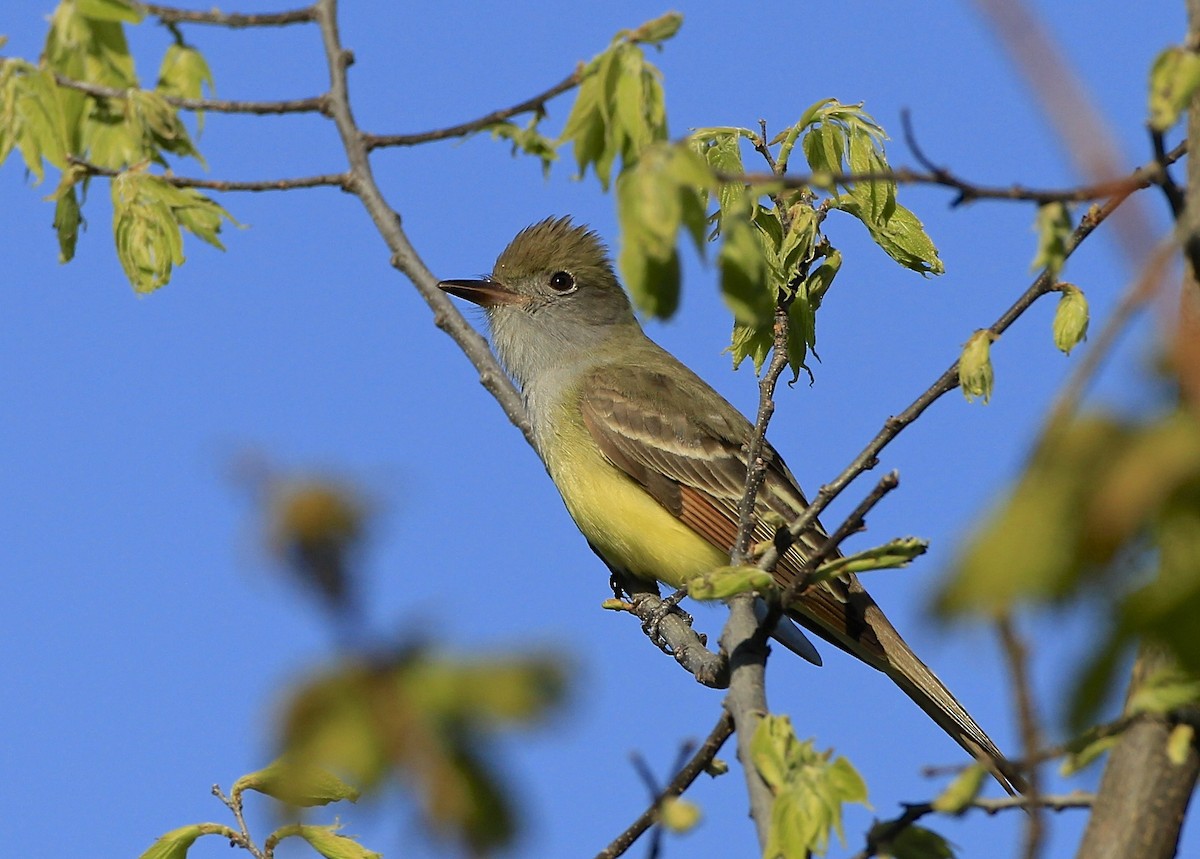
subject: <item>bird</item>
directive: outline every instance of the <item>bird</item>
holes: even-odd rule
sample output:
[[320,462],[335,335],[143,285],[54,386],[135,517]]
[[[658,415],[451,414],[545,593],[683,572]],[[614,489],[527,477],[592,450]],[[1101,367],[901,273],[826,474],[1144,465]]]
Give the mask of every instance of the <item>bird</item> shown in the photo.
[[[494,350],[522,393],[536,447],[573,520],[596,553],[616,574],[679,588],[698,575],[727,564],[738,530],[738,506],[745,489],[749,445],[755,430],[748,419],[699,376],[646,335],[615,272],[608,252],[598,233],[568,217],[554,217],[522,229],[497,258],[492,273],[482,278],[442,280],[440,289],[484,308]],[[854,574],[848,573],[803,589],[783,611],[803,628],[885,674],[960,746],[985,765],[1009,793],[1024,787],[1020,773],[947,688],[913,652]],[[760,451],[767,468],[754,508],[754,540],[771,541],[779,522],[796,519],[809,504],[798,482],[775,448],[765,441]],[[780,558],[772,574],[782,589],[798,579],[804,562],[828,536],[816,520]],[[821,664],[816,648],[786,622],[773,629],[773,636],[806,659]]]

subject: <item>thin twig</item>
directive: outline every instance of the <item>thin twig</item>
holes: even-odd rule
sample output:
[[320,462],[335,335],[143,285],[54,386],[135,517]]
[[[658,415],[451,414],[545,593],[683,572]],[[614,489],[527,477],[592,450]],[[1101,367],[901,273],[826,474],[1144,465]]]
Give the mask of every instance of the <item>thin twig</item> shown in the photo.
[[[971,802],[965,810],[977,810],[992,815],[1014,809],[1032,809],[1058,811],[1091,808],[1095,798],[1094,794],[1077,791],[1069,794],[1040,796],[1036,800],[1028,796],[1012,796],[1000,798],[980,798]],[[869,859],[890,847],[891,843],[905,830],[922,818],[935,812],[932,803],[905,804],[903,813],[898,817],[876,826],[869,834],[866,847],[850,859]]]
[[[205,98],[195,99],[157,93],[166,103],[178,108],[193,111],[207,111],[217,113],[239,113],[261,115],[270,115],[312,112],[326,114],[328,107],[327,95],[288,100],[260,101],[228,100]],[[56,72],[54,76],[57,84],[62,87],[78,91],[97,98],[126,100],[132,90],[103,86],[73,79]]]
[[[1027,647],[1017,631],[1011,616],[1005,615],[997,620],[996,624],[1008,665],[1015,700],[1024,756],[1031,759],[1042,746],[1042,732],[1029,672]],[[1035,859],[1040,855],[1045,837],[1044,811],[1039,802],[1041,796],[1039,767],[1033,766],[1024,771],[1028,787],[1025,795],[1030,801],[1029,812],[1024,830],[1022,856],[1026,859]]]
[[[168,173],[154,175],[166,183],[176,187],[200,188],[225,192],[253,192],[278,191],[325,186],[339,187],[345,190],[350,190],[350,175],[345,173],[265,180],[238,181],[232,180],[219,180],[180,176]],[[88,175],[112,178],[126,171],[101,166],[74,156],[68,156],[67,161],[72,165],[83,168]]]
[[466,136],[509,118],[531,112],[540,114],[544,112],[546,102],[578,85],[582,77],[582,67],[547,90],[510,107],[493,111],[479,118],[453,126],[420,133],[408,134],[363,134],[363,142],[368,152],[383,147],[410,146],[435,141]]
[[232,813],[237,823],[240,837],[234,839],[238,844],[249,852],[257,859],[265,859],[264,854],[254,842],[251,836],[243,814],[241,795],[235,791],[233,795],[227,797],[218,784],[214,784],[211,789],[212,794],[220,800]]
[[252,14],[222,13],[216,10],[206,11],[196,11],[149,3],[136,3],[137,8],[146,14],[156,17],[165,24],[186,23],[215,25],[234,28],[281,26],[315,21],[315,6],[281,12]]
[[641,815],[603,850],[596,855],[595,859],[613,859],[620,856],[651,826],[657,822],[660,808],[664,799],[680,796],[708,766],[734,730],[733,718],[724,710],[716,724],[704,742],[687,763]]

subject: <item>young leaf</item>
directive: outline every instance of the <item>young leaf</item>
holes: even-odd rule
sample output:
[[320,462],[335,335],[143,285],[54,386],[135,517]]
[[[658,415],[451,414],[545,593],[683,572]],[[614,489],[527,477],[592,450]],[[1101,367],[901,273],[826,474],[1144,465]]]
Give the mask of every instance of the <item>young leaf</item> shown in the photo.
[[235,796],[247,790],[253,790],[271,797],[291,806],[302,807],[321,806],[344,800],[356,802],[362,793],[358,789],[346,783],[328,770],[308,763],[284,756],[277,759],[261,770],[242,776],[233,785],[232,792]]
[[775,581],[770,573],[753,566],[725,566],[702,574],[691,579],[687,583],[688,595],[694,599],[703,600],[725,600],[737,594],[752,591],[764,591],[772,589]]
[[175,829],[161,836],[145,851],[140,855],[139,859],[185,859],[189,849],[196,840],[205,833],[200,825],[195,824]]
[[732,218],[725,222],[724,237],[718,257],[721,279],[722,296],[738,324],[752,328],[769,327],[773,319],[776,300],[762,247],[755,225],[743,218]]
[[990,346],[995,336],[987,329],[980,329],[974,333],[964,346],[959,361],[958,375],[960,386],[968,402],[972,402],[977,397],[981,398],[984,404],[988,403],[993,388],[994,376],[990,356]]
[[351,838],[337,834],[337,826],[299,825],[296,834],[310,844],[316,852],[326,859],[382,859],[382,854],[371,851]]
[[681,834],[691,831],[698,825],[703,815],[699,806],[687,800],[676,797],[667,797],[660,805],[658,811],[660,824],[672,833]]
[[60,249],[59,258],[60,263],[67,263],[74,257],[79,228],[82,221],[80,206],[74,183],[59,189],[55,196],[56,204],[53,223]]
[[123,22],[136,24],[141,22],[144,13],[129,0],[73,0],[80,14],[88,18],[102,21]]
[[1071,284],[1064,283],[1059,286],[1061,296],[1057,306],[1052,328],[1055,345],[1066,354],[1086,339],[1089,321],[1089,311],[1087,299],[1079,288]]

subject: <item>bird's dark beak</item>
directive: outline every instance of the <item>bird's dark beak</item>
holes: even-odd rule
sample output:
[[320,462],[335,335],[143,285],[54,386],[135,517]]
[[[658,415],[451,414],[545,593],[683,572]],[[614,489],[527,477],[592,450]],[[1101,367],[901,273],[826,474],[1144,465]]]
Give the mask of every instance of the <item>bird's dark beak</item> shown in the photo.
[[527,297],[509,289],[498,281],[487,279],[453,279],[440,281],[437,287],[450,294],[465,299],[486,308],[504,304],[522,304],[528,301]]

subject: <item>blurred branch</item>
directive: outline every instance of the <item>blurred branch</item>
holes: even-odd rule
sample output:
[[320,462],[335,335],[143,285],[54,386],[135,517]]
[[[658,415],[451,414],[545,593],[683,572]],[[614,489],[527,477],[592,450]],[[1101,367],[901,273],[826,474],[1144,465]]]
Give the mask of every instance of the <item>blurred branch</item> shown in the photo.
[[222,13],[215,9],[208,11],[187,10],[169,6],[147,3],[135,3],[136,7],[146,14],[156,17],[165,24],[189,23],[215,25],[238,29],[238,28],[280,26],[316,21],[316,7],[312,6],[288,11],[253,14]]
[[[288,100],[264,101],[241,101],[214,99],[197,99],[174,96],[158,93],[164,102],[178,108],[193,111],[208,111],[218,113],[241,113],[261,115],[310,112],[328,113],[328,95]],[[124,100],[128,98],[130,90],[103,86],[73,79],[55,71],[55,81],[59,86],[81,92],[96,98]]]
[[546,102],[578,85],[582,77],[582,66],[561,81],[543,92],[507,108],[495,110],[477,119],[440,129],[420,133],[379,135],[366,133],[361,137],[368,152],[381,147],[410,146],[423,143],[467,136],[494,124],[518,115],[533,112],[539,114],[544,113]]
[[[1042,746],[1042,733],[1029,672],[1028,649],[1017,630],[1011,616],[1005,615],[997,620],[996,624],[1008,665],[1016,706],[1025,758],[1033,758]],[[1043,809],[1039,802],[1041,795],[1039,766],[1033,765],[1025,770],[1028,788],[1024,796],[1029,800],[1022,854],[1027,859],[1035,859],[1041,853],[1046,831]]]
[[[1031,809],[1057,811],[1091,808],[1095,800],[1095,795],[1082,792],[1074,792],[1066,795],[1044,795],[1036,798],[1029,796],[1013,796],[992,799],[982,798],[974,800],[967,806],[967,810],[979,810],[990,816],[1013,809]],[[902,832],[927,815],[936,813],[932,803],[904,804],[904,812],[897,818],[877,825],[869,834],[866,847],[850,859],[869,859],[890,849],[890,845]]]
[[660,807],[665,799],[680,796],[709,765],[734,730],[733,718],[723,711],[718,721],[702,745],[643,813],[603,850],[596,855],[595,859],[614,859],[624,854],[643,833],[657,822]]

